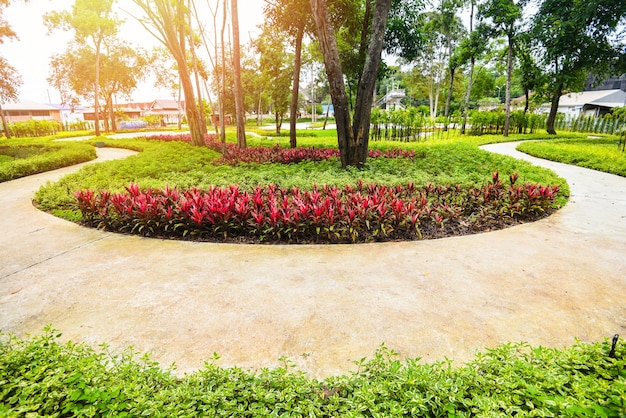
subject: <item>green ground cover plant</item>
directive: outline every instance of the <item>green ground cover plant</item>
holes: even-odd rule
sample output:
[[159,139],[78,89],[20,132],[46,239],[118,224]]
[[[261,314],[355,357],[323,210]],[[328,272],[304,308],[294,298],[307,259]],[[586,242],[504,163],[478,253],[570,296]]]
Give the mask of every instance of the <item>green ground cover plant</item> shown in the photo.
[[96,159],[96,153],[94,147],[86,143],[74,142],[52,142],[50,138],[44,139],[32,139],[16,138],[18,139],[4,140],[0,141],[0,182],[56,169]]
[[219,366],[217,354],[195,373],[176,376],[174,366],[164,369],[148,355],[141,355],[130,349],[116,353],[103,344],[97,350],[86,345],[59,341],[60,335],[48,328],[41,335],[23,339],[0,334],[0,416],[123,416],[188,417],[200,416],[299,417],[403,417],[409,416],[488,417],[528,416],[591,417],[617,417],[626,415],[626,352],[623,344],[607,341],[590,344],[580,342],[562,349],[529,346],[523,343],[505,344],[476,355],[475,359],[463,365],[455,365],[450,361],[425,364],[418,359],[400,359],[396,352],[382,345],[371,358],[356,360],[353,372],[317,380],[296,369],[288,359],[282,359],[283,366],[271,369],[247,370]]
[[[503,179],[515,174],[519,176],[519,184],[533,183],[544,186],[553,185],[561,188],[547,205],[552,209],[563,204],[568,194],[566,183],[553,173],[514,159],[480,151],[474,143],[455,141],[404,144],[380,142],[371,152],[381,152],[382,158],[370,158],[365,170],[341,170],[338,159],[332,156],[318,161],[303,160],[297,163],[286,164],[277,162],[261,163],[216,164],[222,157],[216,150],[194,147],[186,143],[169,139],[167,141],[138,139],[128,140],[104,140],[107,145],[128,148],[141,151],[138,155],[122,160],[88,166],[56,183],[47,185],[37,192],[36,201],[40,208],[73,220],[80,220],[81,216],[74,193],[80,190],[115,194],[124,192],[133,184],[142,190],[189,189],[207,190],[214,188],[228,188],[234,185],[243,192],[251,192],[258,187],[271,185],[279,189],[309,190],[326,187],[344,189],[347,185],[354,188],[358,183],[398,187],[411,183],[412,187],[421,188],[434,185],[452,185],[464,190],[483,187],[491,181],[493,172],[499,172]],[[330,148],[337,139],[323,132],[303,138],[300,142],[303,147]],[[344,242],[377,240],[382,236],[392,240],[395,235],[380,234],[380,228],[372,227],[373,237],[368,238],[359,233],[359,238],[336,237],[325,241]],[[273,141],[260,137],[249,141],[273,150],[276,146],[286,148],[288,138],[277,138]],[[105,220],[86,216],[85,221],[93,225],[113,224]],[[508,222],[494,222],[475,231],[486,230],[512,224]],[[384,158],[385,152],[402,149],[401,158]],[[125,232],[136,231],[140,226],[135,222],[132,226],[126,225],[122,228]],[[291,235],[280,228],[281,239]],[[196,229],[178,226],[178,229],[191,231]],[[543,214],[550,213],[542,203]],[[158,235],[164,233],[160,226],[154,229],[160,231]],[[319,225],[320,231],[330,226]],[[274,240],[278,234],[271,234]]]
[[622,176],[626,176],[626,153],[621,150],[618,146],[619,138],[614,136],[592,137],[586,135],[582,137],[535,142],[529,142],[522,144],[518,147],[519,150],[534,156],[554,161],[570,164],[614,174]]

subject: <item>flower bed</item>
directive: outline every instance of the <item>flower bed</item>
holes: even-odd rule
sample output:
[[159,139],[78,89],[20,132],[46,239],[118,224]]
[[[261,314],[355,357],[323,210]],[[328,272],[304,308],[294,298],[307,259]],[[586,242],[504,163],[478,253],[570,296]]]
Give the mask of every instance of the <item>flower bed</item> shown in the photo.
[[[243,163],[271,163],[292,164],[304,161],[318,161],[333,158],[338,158],[340,154],[338,149],[328,148],[303,147],[293,148],[283,148],[278,144],[272,147],[259,146],[242,149],[235,144],[231,143],[221,143],[214,134],[207,134],[205,137],[205,143],[209,148],[221,153],[222,157],[214,161],[214,164],[220,164],[237,165]],[[368,152],[368,158],[414,158],[415,152],[411,150],[393,149],[383,151],[373,149]],[[181,134],[179,135],[154,135],[146,138],[150,140],[171,141],[182,141],[191,143],[191,138],[190,134]]]
[[84,224],[110,230],[146,236],[226,242],[344,243],[435,238],[486,231],[540,218],[551,212],[559,187],[528,184],[516,185],[517,175],[510,176],[510,184],[505,186],[500,182],[498,174],[494,173],[492,182],[481,187],[463,188],[459,186],[429,186],[420,189],[410,183],[403,186],[388,186],[359,183],[341,188],[325,186],[307,190],[279,188],[275,185],[257,186],[253,191],[244,191],[238,187],[180,190],[173,188],[140,190],[137,184],[128,185],[125,193],[112,193],[104,191],[81,190],[75,193]]

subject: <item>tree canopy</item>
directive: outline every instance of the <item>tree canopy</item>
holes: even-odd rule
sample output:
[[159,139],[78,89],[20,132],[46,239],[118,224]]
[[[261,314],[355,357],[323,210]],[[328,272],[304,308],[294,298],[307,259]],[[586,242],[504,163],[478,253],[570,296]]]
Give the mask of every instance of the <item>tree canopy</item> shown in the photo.
[[601,77],[609,73],[625,72],[626,39],[624,31],[624,25],[626,17],[626,3],[622,0],[543,0],[533,19],[532,33],[537,43],[540,61],[549,81],[543,88],[551,100],[551,107],[546,130],[552,134],[556,133],[554,126],[560,97],[565,90],[580,90],[589,72]]

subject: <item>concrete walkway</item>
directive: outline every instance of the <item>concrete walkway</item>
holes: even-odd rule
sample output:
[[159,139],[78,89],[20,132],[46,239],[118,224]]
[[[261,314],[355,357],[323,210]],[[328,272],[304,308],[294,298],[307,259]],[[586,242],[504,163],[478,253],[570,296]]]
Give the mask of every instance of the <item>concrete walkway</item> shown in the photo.
[[[222,366],[265,367],[278,366],[281,355],[292,359],[299,368],[318,378],[354,370],[353,360],[372,355],[382,342],[405,357],[421,357],[428,362],[450,358],[460,362],[470,359],[477,352],[507,341],[559,347],[573,344],[576,338],[591,342],[626,332],[626,178],[527,157],[514,151],[515,143],[486,146],[489,151],[507,153],[551,168],[570,182],[572,202],[548,219],[492,233],[431,241],[359,245],[301,246],[235,245],[165,241],[118,235],[81,227],[35,210],[30,202],[37,187],[77,168],[73,167],[0,184],[0,329],[20,335],[39,332],[50,323],[68,339],[95,344],[106,342],[115,350],[132,345],[140,352],[150,351],[165,367],[175,361],[180,373],[196,370],[217,351]],[[103,159],[127,156],[127,151],[106,148],[97,150]]]

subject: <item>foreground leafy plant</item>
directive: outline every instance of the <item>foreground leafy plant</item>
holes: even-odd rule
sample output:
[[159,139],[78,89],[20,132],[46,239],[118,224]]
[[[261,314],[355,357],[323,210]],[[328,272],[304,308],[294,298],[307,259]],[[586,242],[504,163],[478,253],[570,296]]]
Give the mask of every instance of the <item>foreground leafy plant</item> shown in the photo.
[[454,367],[451,361],[423,364],[417,359],[398,360],[397,354],[383,345],[372,358],[355,362],[358,368],[355,372],[322,380],[312,379],[296,369],[285,358],[283,367],[253,371],[217,366],[217,355],[197,372],[177,378],[172,368],[164,370],[147,355],[140,356],[131,349],[114,355],[106,344],[95,350],[83,344],[58,342],[59,334],[48,328],[43,334],[26,340],[0,334],[0,415],[5,416],[213,416],[359,417],[368,416],[518,416],[614,417],[626,415],[626,351],[620,343],[611,357],[609,341],[593,344],[579,343],[562,350],[518,344],[505,344],[477,355],[476,359],[462,366]]
[[554,209],[559,186],[516,185],[517,174],[510,176],[510,186],[506,187],[500,182],[498,174],[494,173],[492,183],[479,188],[463,188],[459,186],[428,186],[420,190],[410,183],[405,186],[384,186],[359,182],[354,186],[348,185],[342,188],[326,186],[309,191],[296,188],[280,188],[275,185],[258,186],[251,192],[242,191],[239,187],[180,190],[170,188],[141,190],[137,184],[128,185],[125,193],[95,192],[91,190],[80,190],[75,194],[84,224],[110,230],[148,236],[190,238],[199,240],[230,241],[242,239],[255,242],[324,243],[349,243],[400,239],[407,240],[473,233],[493,229],[544,216]]

